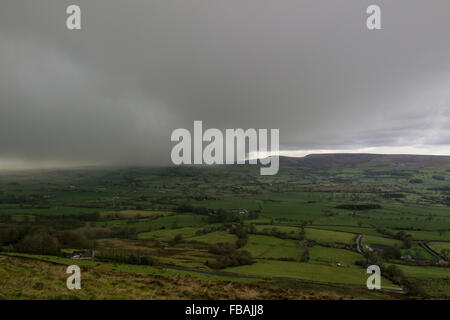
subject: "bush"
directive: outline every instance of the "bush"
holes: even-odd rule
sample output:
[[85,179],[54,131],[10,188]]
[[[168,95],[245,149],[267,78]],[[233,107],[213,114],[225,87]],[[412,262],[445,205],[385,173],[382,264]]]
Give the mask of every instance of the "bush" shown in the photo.
[[396,266],[395,265],[391,265],[389,266],[383,270],[386,276],[387,275],[394,283],[401,284],[404,282],[405,278],[403,271]]
[[303,262],[308,262],[310,259],[309,249],[306,247],[305,247],[303,252],[300,258],[300,261]]
[[236,251],[236,247],[233,244],[229,243],[219,243],[211,245],[210,246],[208,252],[219,255],[229,255]]
[[247,244],[248,238],[239,238],[236,242],[236,246],[237,248],[241,248],[245,246]]
[[46,232],[37,232],[37,233],[26,235],[16,246],[16,250],[20,252],[36,253],[41,254],[60,255],[60,250],[59,243],[57,238],[51,235]]
[[220,269],[234,266],[247,265],[253,263],[250,253],[246,251],[237,251],[237,250],[231,254],[223,256],[218,257],[216,261],[212,263],[209,263],[209,266],[216,269]]
[[246,265],[253,263],[252,258],[250,253],[244,250],[240,251],[235,248],[237,247],[230,243],[218,243],[210,246],[209,251],[211,253],[219,255],[215,262],[211,262],[207,261],[206,265],[216,269],[220,269],[233,266]]
[[172,246],[177,244],[183,241],[183,235],[181,234],[177,234],[170,243],[171,246],[172,244]]

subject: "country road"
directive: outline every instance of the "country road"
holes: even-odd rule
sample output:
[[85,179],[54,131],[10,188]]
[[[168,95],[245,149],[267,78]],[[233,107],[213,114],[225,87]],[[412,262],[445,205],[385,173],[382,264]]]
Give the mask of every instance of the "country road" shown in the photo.
[[356,241],[357,251],[361,254],[363,254],[361,247],[361,240],[363,236],[362,234],[359,234],[356,239]]
[[[408,289],[404,286],[402,286],[401,289],[386,287],[382,287],[382,290],[388,292],[402,294],[406,294],[408,293]],[[363,254],[361,246],[361,241],[363,236],[364,236],[363,234],[359,234],[356,239],[357,252],[358,252],[361,254]]]

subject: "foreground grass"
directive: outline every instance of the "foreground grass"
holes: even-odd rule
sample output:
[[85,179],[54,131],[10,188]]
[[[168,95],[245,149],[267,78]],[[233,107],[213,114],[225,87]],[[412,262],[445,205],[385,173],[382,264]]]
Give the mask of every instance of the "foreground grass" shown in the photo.
[[98,269],[104,271],[122,272],[146,275],[170,277],[179,276],[188,276],[202,280],[221,281],[233,281],[254,282],[258,279],[247,278],[243,277],[242,278],[223,275],[212,275],[199,272],[180,270],[176,270],[169,268],[136,265],[113,263],[107,263],[89,260],[74,260],[66,258],[52,256],[15,253],[9,253],[4,255],[11,257],[32,259],[50,263],[63,265],[67,266],[75,264],[81,267],[94,269]]
[[[0,299],[49,299],[53,300],[68,299],[337,299],[358,297],[358,293],[342,294],[341,289],[325,288],[314,286],[307,284],[301,289],[292,285],[286,285],[279,287],[270,282],[259,282],[255,283],[224,281],[206,281],[189,276],[171,275],[164,276],[152,274],[144,274],[116,271],[110,271],[104,266],[93,268],[82,267],[82,290],[69,290],[66,286],[66,266],[42,261],[9,256],[0,256]],[[369,293],[360,293],[360,295],[367,298],[379,298],[383,296]]]

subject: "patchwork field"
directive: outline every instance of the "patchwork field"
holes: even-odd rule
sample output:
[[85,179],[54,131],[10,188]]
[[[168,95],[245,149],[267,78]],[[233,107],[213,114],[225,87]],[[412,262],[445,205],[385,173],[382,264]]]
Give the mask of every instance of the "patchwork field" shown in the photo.
[[[346,158],[336,154],[295,159],[281,158],[280,173],[275,176],[261,176],[256,166],[144,168],[94,168],[84,169],[4,172],[0,177],[0,298],[12,299],[164,299],[168,298],[207,299],[301,299],[306,298],[331,299],[335,298],[404,299],[414,298],[450,299],[450,186],[450,164],[439,158],[413,160],[388,156],[373,159],[369,156],[354,155]],[[67,276],[63,268],[71,264],[79,264],[86,273],[85,288],[78,293],[68,292],[63,281]],[[374,292],[366,288],[367,266],[375,264],[381,266],[382,290]]]
[[277,259],[292,259],[299,260],[304,250],[298,246],[297,241],[291,240],[285,240],[269,236],[257,235],[249,235],[247,244],[241,249],[248,251],[252,256],[256,258]]
[[356,236],[350,233],[327,230],[314,229],[310,228],[305,228],[306,238],[315,241],[319,243],[333,243],[354,244]]

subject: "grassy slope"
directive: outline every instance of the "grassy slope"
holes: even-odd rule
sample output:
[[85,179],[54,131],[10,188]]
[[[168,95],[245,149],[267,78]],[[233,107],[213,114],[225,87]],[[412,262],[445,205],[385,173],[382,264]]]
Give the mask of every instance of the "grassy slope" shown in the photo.
[[379,293],[330,287],[306,283],[299,285],[292,283],[224,281],[224,278],[211,281],[180,274],[165,274],[164,276],[156,274],[131,272],[127,270],[109,270],[103,265],[95,267],[82,267],[81,280],[82,290],[68,290],[66,286],[67,275],[65,266],[42,261],[6,256],[0,256],[0,299],[50,299],[54,300],[65,299],[189,299],[328,299],[357,298],[384,299],[392,297]]

